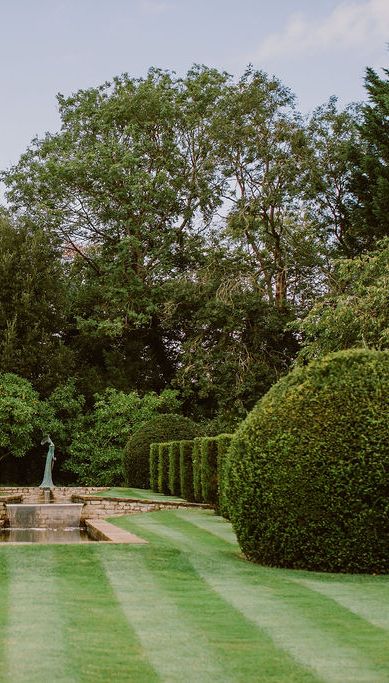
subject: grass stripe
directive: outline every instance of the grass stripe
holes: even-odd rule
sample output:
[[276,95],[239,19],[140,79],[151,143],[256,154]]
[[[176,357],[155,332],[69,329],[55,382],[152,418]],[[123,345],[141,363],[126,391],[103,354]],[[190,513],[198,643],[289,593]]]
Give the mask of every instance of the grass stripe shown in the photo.
[[[298,590],[285,572],[283,580],[274,578],[284,575],[278,570],[264,570],[260,567],[239,561],[224,550],[229,545],[218,539],[207,540],[202,533],[190,523],[190,515],[184,519],[172,512],[155,514],[150,518],[135,518],[144,535],[146,529],[152,527],[154,531],[180,547],[188,547],[191,551],[191,561],[199,573],[219,595],[229,602],[260,628],[265,629],[279,647],[287,651],[299,662],[315,671],[322,679],[331,683],[345,683],[349,681],[362,683],[382,683],[388,681],[388,671],[386,658],[377,658],[377,633],[373,633],[372,642],[365,652],[360,652],[359,647],[364,645],[364,637],[370,626],[342,608],[329,610],[324,598],[317,613],[317,598],[313,601],[307,591]],[[210,543],[214,547],[213,562],[205,558]],[[362,636],[358,638],[358,629]]]
[[[150,664],[134,631],[130,626],[117,600],[116,596],[101,564],[97,545],[56,546],[58,561],[58,581],[60,592],[60,606],[63,614],[68,658],[68,667],[79,683],[105,683],[112,680],[116,683],[129,682],[156,683],[159,678]],[[121,560],[119,547],[108,546],[113,562]],[[128,582],[127,589],[132,589]]]
[[380,580],[378,584],[372,586],[366,585],[366,581],[358,582],[351,584],[340,583],[335,581],[326,581],[303,579],[298,580],[301,584],[332,599],[347,609],[366,620],[375,626],[389,631],[389,580],[385,577],[379,577]]
[[66,658],[63,641],[62,620],[58,603],[58,590],[53,574],[55,559],[49,547],[38,550],[29,548],[20,554],[16,548],[13,553],[8,552],[9,566],[9,595],[8,610],[9,618],[7,630],[7,668],[9,681],[30,683],[55,680],[59,683],[70,683],[76,679],[66,673]]
[[[111,561],[110,549],[103,548],[101,552],[101,558],[107,574],[129,622],[135,629],[142,645],[154,667],[158,671],[161,680],[170,683],[182,683],[183,679],[188,683],[228,683],[233,680],[218,659],[215,652],[201,631],[192,627],[188,621],[185,610],[180,610],[175,601],[161,588],[152,571],[149,570],[141,554],[133,551],[130,558],[127,548],[123,554],[121,563]],[[127,590],[130,579],[131,591]]]
[[[209,586],[193,567],[188,556],[172,548],[169,540],[161,543],[161,537],[157,535],[159,523],[154,531],[156,520],[149,517],[146,534],[152,545],[142,550],[142,560],[144,565],[154,576],[155,588],[172,599],[180,611],[177,617],[184,629],[190,621],[214,649],[213,656],[223,663],[226,672],[230,671],[231,677],[225,673],[222,680],[231,680],[241,683],[253,681],[274,681],[278,683],[313,683],[319,680],[314,674],[297,663],[286,653],[275,646],[271,638],[260,629],[255,628],[251,622]],[[116,519],[116,523],[125,528],[129,523],[129,518]],[[182,681],[182,671],[186,669],[185,659],[177,668],[181,675],[177,680]],[[175,656],[180,658],[180,652],[177,646]],[[129,524],[134,528],[134,515]],[[214,680],[203,676],[202,681]],[[158,605],[161,600],[157,597]]]
[[[258,680],[259,671],[264,680],[292,683],[311,683],[317,679],[294,664],[292,660],[275,648],[270,638],[260,633],[238,612],[216,594],[196,573],[185,555],[175,550],[158,547],[158,551],[148,548],[123,559],[123,568],[119,576],[110,561],[110,556],[107,551],[105,565],[122,603],[126,606],[128,617],[136,627],[145,647],[150,649],[150,657],[165,681],[182,681],[185,671],[185,681],[235,681],[241,683]],[[212,671],[211,662],[217,662],[219,673]],[[129,593],[127,589],[129,580],[134,590]]]
[[[189,519],[191,524],[233,545],[237,546],[237,539],[231,525],[223,518],[213,513],[205,513],[193,511],[190,515]],[[188,519],[188,511],[181,511],[177,510],[175,514],[179,518],[186,520]]]
[[9,573],[6,553],[0,552],[0,679],[1,683],[6,682],[6,631],[8,615],[9,591]]

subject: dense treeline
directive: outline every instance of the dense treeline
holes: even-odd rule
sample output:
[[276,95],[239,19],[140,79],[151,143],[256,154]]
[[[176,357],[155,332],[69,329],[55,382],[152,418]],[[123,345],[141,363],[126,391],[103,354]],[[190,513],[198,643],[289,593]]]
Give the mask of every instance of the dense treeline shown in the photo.
[[[0,372],[21,375],[47,401],[72,387],[85,420],[93,405],[122,396],[154,396],[169,387],[179,392],[182,411],[207,427],[209,433],[231,429],[291,365],[336,349],[365,345],[386,348],[389,339],[387,318],[389,181],[389,90],[388,71],[382,77],[369,68],[365,76],[369,102],[339,111],[334,97],[305,120],[296,109],[293,94],[276,79],[249,68],[238,81],[214,69],[195,65],[184,78],[152,68],[143,80],[123,75],[101,86],[57,98],[62,122],[60,132],[33,141],[18,163],[1,175],[7,189],[8,206],[0,216]],[[92,416],[87,429],[97,428]]]

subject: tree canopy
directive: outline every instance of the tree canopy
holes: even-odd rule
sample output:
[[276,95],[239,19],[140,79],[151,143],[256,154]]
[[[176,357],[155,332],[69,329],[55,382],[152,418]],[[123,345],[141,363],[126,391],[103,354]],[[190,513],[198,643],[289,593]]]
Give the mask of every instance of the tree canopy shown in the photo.
[[[0,216],[0,372],[23,376],[49,403],[52,396],[82,397],[77,411],[84,416],[95,410],[95,395],[142,396],[159,394],[168,388],[179,391],[183,413],[208,425],[209,431],[230,430],[295,361],[360,344],[384,349],[386,342],[385,290],[387,281],[388,189],[388,71],[382,77],[369,68],[365,77],[369,102],[340,110],[335,97],[320,106],[307,119],[297,111],[294,95],[276,78],[249,67],[239,79],[212,68],[195,64],[184,77],[152,67],[143,79],[123,74],[101,85],[58,97],[61,129],[34,139],[17,164],[1,174],[9,203]],[[70,449],[68,426],[61,437],[65,451]]]

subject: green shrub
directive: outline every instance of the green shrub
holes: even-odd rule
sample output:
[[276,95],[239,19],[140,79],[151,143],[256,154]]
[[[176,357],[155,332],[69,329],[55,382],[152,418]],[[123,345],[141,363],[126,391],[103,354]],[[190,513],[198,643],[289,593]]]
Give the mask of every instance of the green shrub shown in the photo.
[[349,350],[331,354],[302,368],[297,368],[271,388],[246,419],[233,438],[229,453],[226,474],[230,514],[241,548],[248,558],[268,565],[329,571],[366,572],[389,572],[389,444],[388,439],[389,351]]
[[40,417],[42,405],[37,394],[29,381],[12,373],[0,374],[0,459],[7,456],[23,457],[34,444],[34,429],[36,438],[42,437],[42,433],[39,429]]
[[169,490],[172,495],[180,495],[180,441],[174,441],[170,443],[169,450],[169,467],[168,472],[169,486]]
[[165,494],[169,494],[169,454],[170,442],[164,443],[159,443],[158,470],[158,492]]
[[123,456],[123,468],[125,480],[127,486],[134,486],[142,488],[149,488],[150,484],[149,459],[151,443],[156,443],[169,442],[174,440],[191,439],[199,433],[199,426],[188,418],[180,415],[172,414],[164,414],[156,416],[145,423],[129,438]]
[[202,497],[204,502],[215,505],[217,503],[218,485],[218,475],[217,466],[218,462],[217,437],[203,437],[201,444],[201,483]]
[[159,443],[152,443],[150,446],[150,488],[154,491],[158,491],[158,471],[159,449]]
[[[68,451],[70,456],[64,464],[64,469],[74,473],[78,484],[83,485],[115,486],[123,484],[123,450],[131,435],[144,423],[163,410],[167,410],[171,407],[177,406],[176,394],[170,390],[166,390],[158,396],[153,391],[141,397],[135,392],[126,393],[109,387],[101,394],[96,394],[93,410],[78,420],[71,436],[71,443]],[[66,394],[61,398],[61,403],[65,404]],[[135,480],[132,485],[137,485]]]
[[[0,373],[0,472],[3,485],[8,481],[39,484],[42,477],[47,448],[45,449],[39,445],[42,439],[43,434],[49,433],[55,437],[59,423],[47,402],[40,400],[38,394],[28,380],[12,373]],[[17,463],[19,459],[23,459],[21,464]]]
[[181,497],[188,501],[194,501],[193,478],[193,466],[192,457],[194,441],[192,440],[182,440],[180,443],[180,493]]
[[232,434],[220,434],[217,438],[217,454],[218,462],[217,466],[218,472],[218,494],[216,511],[225,518],[229,519],[228,502],[228,498],[226,494],[226,486],[225,475],[228,450],[229,450],[233,436]]
[[202,490],[201,477],[201,447],[202,441],[204,437],[196,437],[193,441],[192,461],[193,473],[193,484],[194,498],[196,502],[203,502]]

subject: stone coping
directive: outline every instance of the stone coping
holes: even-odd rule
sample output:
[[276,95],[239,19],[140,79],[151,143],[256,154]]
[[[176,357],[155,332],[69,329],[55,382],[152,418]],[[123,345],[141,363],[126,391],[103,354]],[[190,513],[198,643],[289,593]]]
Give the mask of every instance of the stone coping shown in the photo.
[[149,542],[131,533],[116,526],[105,520],[95,520],[85,519],[85,525],[91,538],[97,541],[109,542],[115,544],[133,544],[144,545]]
[[[67,495],[70,497],[72,494],[89,495],[96,493],[107,491],[110,487],[79,486],[78,486],[71,485],[69,486],[54,486],[52,491],[61,495]],[[42,493],[42,489],[38,486],[21,486],[17,485],[15,486],[0,486],[0,496],[9,495],[25,495]]]
[[163,507],[172,507],[177,508],[181,507],[186,508],[192,508],[213,509],[212,505],[204,503],[198,503],[177,499],[164,500],[149,498],[151,499],[146,499],[130,497],[122,497],[99,495],[92,495],[72,494],[72,500],[81,500],[87,502],[97,501],[129,503],[133,503],[143,505],[157,505]]
[[[148,541],[120,528],[105,520],[85,520],[85,526],[91,539],[96,542],[116,544],[129,544],[144,545],[148,544]],[[47,545],[44,543],[39,543],[27,541],[8,542],[7,545],[17,546],[22,545]],[[4,528],[4,521],[0,519],[0,529]],[[49,545],[62,544],[60,540],[58,543],[52,543]]]

